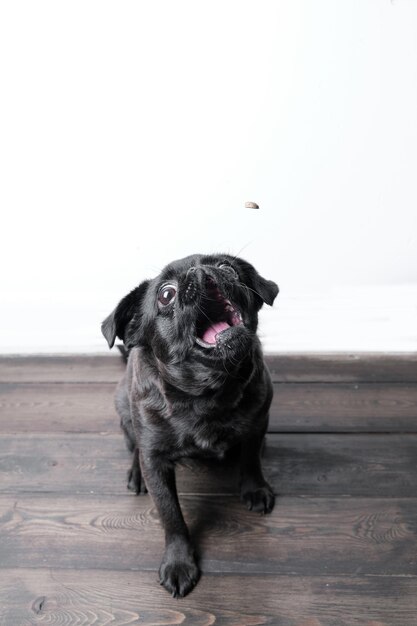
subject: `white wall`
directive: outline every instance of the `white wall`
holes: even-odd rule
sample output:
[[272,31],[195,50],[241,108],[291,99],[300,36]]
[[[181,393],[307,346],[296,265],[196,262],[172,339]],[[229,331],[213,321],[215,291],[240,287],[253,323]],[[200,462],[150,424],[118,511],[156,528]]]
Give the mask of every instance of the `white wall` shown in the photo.
[[[223,250],[241,254],[282,288],[275,308],[263,315],[261,331],[268,350],[417,350],[417,185],[417,3],[411,0],[305,1],[126,2],[16,0],[0,4],[0,165],[1,169],[0,206],[2,210],[0,340],[1,352],[86,351],[107,350],[98,326],[120,297],[145,277],[153,276],[166,262],[193,252]],[[248,199],[260,204],[260,211],[243,208]]]

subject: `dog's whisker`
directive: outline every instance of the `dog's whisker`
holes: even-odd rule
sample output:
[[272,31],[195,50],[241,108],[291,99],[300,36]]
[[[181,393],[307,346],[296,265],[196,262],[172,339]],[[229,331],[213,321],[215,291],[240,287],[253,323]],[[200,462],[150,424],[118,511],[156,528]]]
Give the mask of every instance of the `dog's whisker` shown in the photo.
[[263,301],[261,294],[254,289],[250,287],[244,283],[240,281],[239,282],[238,284],[245,288],[245,289],[254,293],[260,297]]
[[204,294],[201,295],[201,300],[205,300],[205,301],[217,303],[219,302],[216,298],[212,298]]
[[196,307],[199,312],[212,324],[216,323],[211,319],[210,318],[201,307],[197,304],[196,303]]
[[237,259],[246,248],[253,243],[254,240],[252,240],[248,242],[238,251],[239,252],[235,255],[231,255],[233,261],[236,261]]

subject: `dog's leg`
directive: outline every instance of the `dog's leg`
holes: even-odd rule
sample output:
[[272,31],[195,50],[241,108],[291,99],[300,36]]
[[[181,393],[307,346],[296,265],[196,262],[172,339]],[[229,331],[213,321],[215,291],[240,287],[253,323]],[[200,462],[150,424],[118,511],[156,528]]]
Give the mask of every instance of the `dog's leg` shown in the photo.
[[[132,464],[127,474],[127,488],[132,491],[137,495],[141,494],[142,480],[141,471],[139,461],[139,451],[131,414],[129,398],[126,391],[124,380],[119,385],[116,395],[115,402],[117,411],[120,417],[120,424],[128,450],[133,453]],[[147,493],[146,485],[144,485],[143,493]]]
[[188,530],[183,517],[179,503],[176,487],[174,465],[159,458],[151,455],[141,450],[140,457],[141,465],[148,489],[156,505],[165,533],[165,551],[159,571],[160,583],[175,597],[182,597],[191,591],[197,582],[200,575],[199,569],[197,565],[193,547],[190,540]]
[[241,458],[241,480],[240,489],[241,499],[246,505],[249,510],[262,513],[270,513],[274,507],[275,501],[275,497],[272,488],[265,479],[263,475],[261,463],[261,453],[264,440],[264,432],[254,435],[250,440],[246,440],[242,443]]
[[143,482],[143,492],[147,494],[147,488],[142,478],[141,470],[139,460],[139,448],[135,447],[133,452],[132,465],[128,473],[127,484],[127,488],[134,492],[138,496],[141,492]]
[[126,386],[125,380],[123,378],[117,389],[115,399],[115,406],[120,419],[120,426],[123,432],[127,448],[130,452],[134,452],[137,443],[133,425],[128,392]]

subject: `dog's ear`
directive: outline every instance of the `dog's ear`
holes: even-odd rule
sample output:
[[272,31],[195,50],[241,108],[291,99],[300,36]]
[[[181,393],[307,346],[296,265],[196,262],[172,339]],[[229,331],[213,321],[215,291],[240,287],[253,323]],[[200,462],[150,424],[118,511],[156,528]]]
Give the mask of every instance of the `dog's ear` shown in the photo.
[[260,296],[264,303],[269,304],[267,305],[272,306],[279,292],[278,286],[274,281],[268,280],[264,278],[256,272],[256,274],[253,281],[256,294]]
[[127,345],[127,339],[126,332],[129,325],[134,319],[135,323],[135,339],[139,341],[141,335],[140,330],[142,314],[142,307],[144,298],[150,281],[144,281],[121,300],[114,310],[103,322],[101,326],[102,333],[107,341],[110,349],[113,347],[116,337],[120,338]]
[[254,295],[258,311],[264,303],[272,306],[275,299],[278,294],[279,289],[276,283],[261,276],[251,264],[242,259],[234,259],[239,263],[241,278],[243,281],[250,289]]

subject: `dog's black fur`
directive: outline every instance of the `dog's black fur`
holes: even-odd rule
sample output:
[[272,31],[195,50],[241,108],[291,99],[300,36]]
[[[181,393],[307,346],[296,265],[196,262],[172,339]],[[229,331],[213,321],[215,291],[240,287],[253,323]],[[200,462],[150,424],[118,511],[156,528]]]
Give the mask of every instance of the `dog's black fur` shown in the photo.
[[111,348],[117,335],[123,341],[129,353],[126,373],[117,390],[116,405],[129,450],[133,452],[133,462],[128,485],[140,494],[143,476],[146,486],[155,502],[165,531],[166,547],[159,574],[161,583],[173,596],[184,596],[194,587],[199,577],[199,570],[187,527],[182,516],[175,485],[175,464],[185,457],[209,457],[222,458],[229,449],[239,447],[241,474],[241,498],[249,509],[268,514],[274,506],[274,493],[262,474],[260,453],[268,421],[268,413],[272,397],[272,386],[269,374],[264,364],[260,343],[256,334],[259,310],[265,302],[271,306],[278,293],[277,285],[259,275],[252,265],[241,259],[223,255],[195,255],[176,261],[167,266],[157,278],[143,282],[123,299],[102,324],[102,331]]

